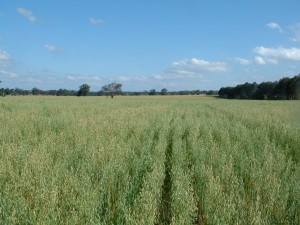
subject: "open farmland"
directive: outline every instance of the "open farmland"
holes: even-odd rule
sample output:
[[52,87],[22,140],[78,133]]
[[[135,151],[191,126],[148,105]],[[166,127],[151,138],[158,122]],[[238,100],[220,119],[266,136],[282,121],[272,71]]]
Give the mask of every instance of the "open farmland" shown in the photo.
[[300,125],[299,121],[300,101],[254,101],[224,100],[199,96],[162,96],[146,97],[117,97],[113,100],[102,97],[8,97],[0,99],[0,224],[194,224],[300,224]]

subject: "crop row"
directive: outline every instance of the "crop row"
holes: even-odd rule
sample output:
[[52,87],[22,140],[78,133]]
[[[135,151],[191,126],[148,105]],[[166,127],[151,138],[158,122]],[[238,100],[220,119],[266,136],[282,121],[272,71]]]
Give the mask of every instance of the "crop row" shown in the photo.
[[280,116],[285,113],[274,104],[260,105],[254,101],[200,100],[202,101],[176,99],[169,101],[156,99],[142,100],[97,101],[93,98],[75,100],[67,98],[61,100],[42,98],[26,98],[22,102],[17,98],[7,98],[0,109],[0,122],[2,126],[0,133],[0,224],[7,224],[148,224],[300,224],[300,170],[299,161],[300,131],[284,122]]

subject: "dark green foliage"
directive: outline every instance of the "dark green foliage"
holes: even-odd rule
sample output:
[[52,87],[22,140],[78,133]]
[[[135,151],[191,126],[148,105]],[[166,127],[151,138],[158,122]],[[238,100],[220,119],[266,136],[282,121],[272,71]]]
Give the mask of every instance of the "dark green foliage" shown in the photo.
[[222,87],[218,93],[220,97],[224,98],[247,99],[280,99],[284,100],[295,99],[300,99],[300,75],[291,78],[285,77],[278,81],[272,82],[263,82],[257,85],[256,83],[251,84],[249,83],[242,84],[235,87]]
[[[4,88],[1,88],[0,90],[1,96],[5,97],[3,96],[5,96],[4,93]],[[1,81],[0,81],[1,84],[3,82]]]
[[168,95],[168,90],[165,88],[164,87],[161,91],[161,95]]
[[38,95],[42,94],[43,91],[35,87],[32,89],[32,95]]
[[77,95],[80,96],[88,96],[90,91],[90,86],[88,84],[85,84],[81,85]]
[[155,95],[157,95],[157,93],[155,89],[151,89],[148,94],[152,96]]

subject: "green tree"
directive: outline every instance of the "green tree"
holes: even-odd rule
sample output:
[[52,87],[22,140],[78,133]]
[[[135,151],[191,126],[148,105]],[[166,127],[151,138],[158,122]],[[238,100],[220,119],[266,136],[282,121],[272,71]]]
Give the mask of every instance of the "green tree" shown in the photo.
[[294,99],[300,99],[300,73],[299,75],[294,77],[291,82],[290,87],[291,90],[290,93],[291,91],[290,95],[291,97],[289,98]]
[[[4,97],[5,96],[4,93],[4,88],[2,88],[0,89],[1,91],[1,96]],[[1,84],[3,82],[1,81],[0,81]]]
[[151,89],[148,94],[149,95],[156,95],[156,90],[155,89]]
[[88,96],[90,91],[90,86],[87,84],[82,84],[79,88],[79,92],[78,90],[77,96]]
[[32,95],[38,95],[42,94],[42,90],[39,89],[35,87],[32,89]]
[[103,86],[102,89],[102,91],[106,93],[107,95],[111,96],[112,99],[116,94],[120,94],[122,90],[122,85],[123,84],[114,82]]
[[165,88],[164,87],[161,91],[161,95],[168,95],[168,90]]

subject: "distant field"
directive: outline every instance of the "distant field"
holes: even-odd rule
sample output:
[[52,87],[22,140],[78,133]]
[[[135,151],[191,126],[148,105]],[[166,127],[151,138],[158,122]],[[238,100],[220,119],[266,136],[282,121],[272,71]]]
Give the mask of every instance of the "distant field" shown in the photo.
[[172,96],[116,97],[112,99],[104,97],[47,97],[27,96],[13,97],[0,98],[0,224],[175,224],[300,224],[300,101],[268,101],[228,100],[202,96]]

